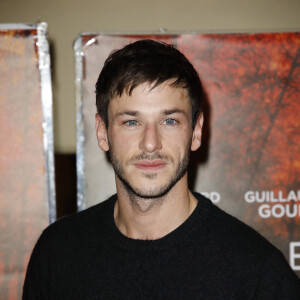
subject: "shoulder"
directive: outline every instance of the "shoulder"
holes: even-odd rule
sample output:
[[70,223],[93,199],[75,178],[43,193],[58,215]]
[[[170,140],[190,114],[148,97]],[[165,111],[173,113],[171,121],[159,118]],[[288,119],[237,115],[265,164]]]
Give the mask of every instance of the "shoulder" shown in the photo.
[[111,216],[116,199],[116,195],[114,195],[107,200],[96,205],[74,214],[60,219],[55,222],[47,227],[43,232],[40,238],[45,241],[51,240],[53,243],[53,239],[58,242],[60,241],[66,244],[67,241],[71,242],[73,240],[80,241],[84,242],[85,239],[89,239],[102,229],[105,223]]
[[[105,235],[105,227],[111,218],[116,196],[112,196],[111,198],[101,203],[76,214],[60,219],[46,228],[38,240],[34,248],[28,265],[23,292],[23,299],[48,299],[49,295],[49,289],[55,291],[63,290],[63,286],[66,278],[71,278],[78,270],[78,265],[89,267],[91,263],[89,259],[101,251],[105,251]],[[65,276],[63,280],[59,280],[60,276]]]
[[[211,264],[218,264],[218,270],[227,275],[228,278],[235,278],[240,281],[241,286],[250,286],[251,293],[255,292],[251,287],[256,287],[256,294],[255,299],[260,298],[264,294],[269,300],[268,293],[280,294],[283,299],[295,299],[294,295],[300,296],[300,281],[291,269],[282,253],[265,238],[252,228],[234,217],[228,214],[216,206],[209,200],[199,194],[195,194],[199,202],[199,211],[203,208],[207,215],[204,223],[199,229],[197,234],[201,237],[202,245],[199,244],[199,248],[204,246],[206,252],[205,256],[212,260]],[[286,295],[291,295],[291,297],[286,298]]]
[[257,248],[257,245],[261,245],[261,247],[269,248],[269,247],[273,248],[273,246],[260,234],[255,230],[241,221],[235,217],[227,213],[215,205],[208,199],[202,195],[198,193],[194,193],[197,198],[199,203],[197,207],[199,211],[204,210],[206,214],[206,220],[205,224],[206,230],[210,236],[218,237],[218,239],[224,242],[228,240],[228,246],[239,245],[239,247],[253,248]]
[[208,251],[223,260],[225,259],[235,265],[240,264],[248,265],[254,268],[262,268],[266,261],[270,256],[280,259],[285,260],[281,252],[259,233],[255,230],[241,221],[225,212],[212,203],[210,200],[199,194],[195,194],[199,202],[199,209],[200,211],[203,207],[206,214],[205,222],[198,231],[198,235],[204,239],[207,246]]

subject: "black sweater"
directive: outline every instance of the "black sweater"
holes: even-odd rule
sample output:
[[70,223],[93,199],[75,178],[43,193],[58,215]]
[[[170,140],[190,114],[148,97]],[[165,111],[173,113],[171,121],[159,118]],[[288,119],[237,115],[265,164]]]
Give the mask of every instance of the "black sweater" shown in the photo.
[[300,281],[290,268],[281,253],[255,231],[218,208],[201,195],[195,194],[198,199],[198,205],[189,218],[179,227],[161,239],[155,240],[135,240],[127,238],[119,232],[114,223],[113,213],[116,196],[78,214],[60,220],[48,227],[43,233],[37,243],[31,257],[24,286],[23,299],[140,299],[300,299]]

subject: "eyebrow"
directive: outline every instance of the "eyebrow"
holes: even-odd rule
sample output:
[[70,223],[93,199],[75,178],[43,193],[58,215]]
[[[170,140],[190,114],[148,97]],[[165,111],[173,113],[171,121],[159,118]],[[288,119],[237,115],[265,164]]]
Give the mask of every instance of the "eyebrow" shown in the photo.
[[117,117],[125,115],[136,116],[138,116],[140,114],[139,111],[124,111],[119,113],[118,112]]
[[164,110],[163,113],[165,115],[170,115],[176,113],[186,114],[185,113],[183,110],[179,109],[174,108],[176,109]]
[[[177,113],[185,114],[185,111],[180,109],[175,108],[173,109],[167,109],[162,111],[162,114],[165,115],[169,115]],[[121,111],[123,112],[118,113],[116,117],[125,116],[123,115],[135,116],[139,116],[141,113],[138,111]]]

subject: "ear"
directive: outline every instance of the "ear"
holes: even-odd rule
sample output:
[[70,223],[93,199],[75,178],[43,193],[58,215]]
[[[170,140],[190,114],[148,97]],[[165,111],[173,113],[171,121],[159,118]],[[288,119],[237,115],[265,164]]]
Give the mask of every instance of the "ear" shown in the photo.
[[201,113],[198,118],[195,125],[193,132],[191,147],[191,151],[195,151],[198,150],[201,145],[202,130],[204,118],[203,117],[203,113]]
[[99,147],[104,151],[108,151],[109,149],[109,145],[107,135],[107,130],[106,126],[104,122],[98,113],[96,113],[95,118],[96,124],[95,122],[96,131],[98,142]]

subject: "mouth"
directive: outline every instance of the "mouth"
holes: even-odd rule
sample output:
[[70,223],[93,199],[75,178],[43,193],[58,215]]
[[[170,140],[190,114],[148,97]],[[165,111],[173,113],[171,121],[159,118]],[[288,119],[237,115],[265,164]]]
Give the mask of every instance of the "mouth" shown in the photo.
[[139,161],[133,165],[139,169],[145,171],[154,171],[159,170],[165,167],[167,163],[162,160],[152,160],[154,161],[146,160],[141,160],[143,161]]

